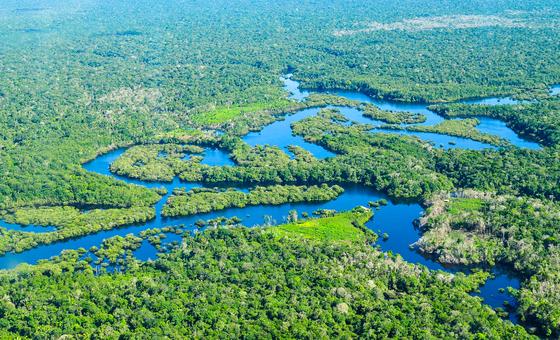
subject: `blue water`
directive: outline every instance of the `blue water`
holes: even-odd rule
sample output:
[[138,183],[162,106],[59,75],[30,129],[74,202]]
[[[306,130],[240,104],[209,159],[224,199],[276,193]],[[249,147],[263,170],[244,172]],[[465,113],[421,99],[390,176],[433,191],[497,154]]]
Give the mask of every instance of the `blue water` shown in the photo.
[[522,138],[516,133],[508,127],[505,122],[495,119],[484,117],[478,117],[479,125],[477,125],[477,129],[483,133],[485,133],[498,136],[508,141],[513,145],[522,148],[531,149],[536,150],[542,148],[538,143],[526,140]]
[[[343,90],[329,90],[324,92],[334,94],[348,99],[362,102],[372,104],[385,111],[420,113],[426,117],[426,121],[416,125],[433,126],[446,120],[434,112],[428,109],[429,104],[419,103],[406,103],[372,98],[362,93]],[[479,150],[486,148],[496,148],[490,144],[473,141],[469,139],[433,133],[415,132],[403,130],[387,130],[381,129],[376,131],[404,135],[413,135],[430,142],[437,146],[444,148],[457,148]],[[502,121],[496,119],[485,117],[478,118],[480,124],[476,127],[481,132],[498,136],[515,146],[522,148],[535,149],[539,149],[542,147],[537,143],[523,139]],[[521,102],[509,97],[490,97],[492,98],[471,99],[459,101],[461,103],[475,105],[511,105],[518,104]],[[384,125],[377,121],[370,120],[368,121],[366,117],[358,118],[354,112],[354,121],[364,124]],[[560,85],[551,87],[551,94],[560,93]],[[307,95],[310,91],[306,91]],[[355,110],[359,114],[359,110]]]
[[339,110],[349,121],[361,124],[369,124],[375,126],[381,126],[387,124],[381,121],[369,118],[363,115],[362,111],[355,108],[347,107],[334,106],[329,106],[329,108],[335,108]]
[[360,101],[360,102],[372,104],[385,111],[419,113],[426,116],[426,121],[418,125],[434,125],[442,122],[444,118],[427,109],[428,104],[416,103],[406,103],[372,98],[362,93],[343,90],[330,90],[325,92],[333,94],[352,100]]
[[[278,206],[258,206],[229,209],[215,212],[175,218],[162,218],[161,210],[173,188],[181,187],[187,190],[201,186],[195,183],[182,183],[176,179],[171,183],[162,183],[144,182],[147,187],[166,187],[169,193],[156,204],[156,218],[145,223],[135,224],[78,238],[39,247],[20,253],[0,257],[0,268],[7,269],[24,262],[34,263],[58,254],[65,249],[89,248],[100,245],[104,239],[119,235],[123,236],[132,233],[137,234],[143,230],[168,226],[183,225],[185,231],[196,231],[194,224],[199,219],[207,220],[219,217],[239,217],[246,226],[262,225],[266,221],[276,224],[285,222],[287,214],[290,210],[297,210],[301,216],[304,211],[310,215],[315,211],[321,209],[331,209],[341,211],[348,210],[360,205],[367,206],[368,202],[388,197],[371,189],[359,186],[346,186],[343,194],[336,199],[328,202],[283,204]],[[413,227],[413,222],[422,212],[421,206],[414,203],[402,203],[388,201],[388,204],[375,211],[375,216],[366,224],[370,229],[381,234],[386,233],[390,236],[386,241],[379,240],[379,244],[382,250],[400,254],[406,261],[424,265],[431,269],[451,271],[440,264],[422,256],[410,247],[420,236],[419,231]],[[499,288],[510,286],[519,288],[519,279],[499,274],[495,280],[489,280],[490,287],[484,287],[481,291],[480,296],[493,307],[499,307],[508,296],[500,296]],[[109,173],[110,162],[123,153],[125,149],[118,149],[101,156],[84,165],[88,170],[102,174]],[[133,253],[141,260],[156,259],[158,250],[146,241]],[[168,233],[161,245],[174,241],[180,242],[180,235]],[[142,182],[137,180],[125,180],[137,184]],[[222,157],[229,159],[227,154],[221,153]],[[486,301],[486,295],[491,299]]]
[[[466,270],[465,268],[454,266],[445,266],[440,263],[430,260],[415,250],[417,249],[412,246],[421,236],[421,231],[406,221],[411,221],[419,217],[422,212],[421,206],[413,205],[409,205],[407,209],[403,209],[399,206],[389,205],[376,212],[375,218],[369,221],[365,226],[377,233],[380,237],[378,244],[383,251],[389,251],[400,254],[407,262],[421,264],[432,270],[440,270],[453,273]],[[497,266],[491,270],[493,277],[487,280],[485,284],[480,288],[479,292],[472,293],[471,295],[481,297],[485,303],[495,308],[504,307],[504,302],[515,308],[517,304],[516,299],[507,292],[507,286],[516,289],[520,289],[521,285],[521,280],[517,276],[501,267]],[[509,313],[508,317],[513,322],[518,323],[518,318],[515,313]],[[383,239],[382,234],[387,234],[389,238]],[[403,229],[403,225],[408,227]]]
[[[123,154],[126,149],[115,149],[83,165],[86,170],[132,184],[152,188],[167,188],[167,194],[155,205],[156,217],[148,222],[130,225],[73,239],[42,246],[17,254],[9,254],[0,258],[0,268],[5,269],[12,268],[21,263],[36,263],[40,260],[47,259],[58,254],[65,249],[89,248],[100,245],[104,239],[118,235],[135,234],[147,229],[182,225],[182,231],[194,232],[198,229],[194,225],[195,221],[214,219],[220,217],[239,217],[244,225],[251,227],[266,223],[277,224],[285,222],[289,210],[296,210],[301,215],[304,211],[310,215],[315,211],[322,209],[331,209],[339,211],[349,210],[359,205],[367,206],[369,202],[388,197],[367,187],[351,185],[345,186],[345,192],[336,199],[328,202],[298,203],[269,206],[265,205],[230,209],[191,216],[172,218],[161,217],[161,210],[174,188],[182,188],[186,191],[203,186],[199,183],[185,183],[176,178],[171,182],[146,182],[112,174],[109,169],[111,163]],[[400,254],[405,260],[411,263],[421,264],[431,269],[452,272],[465,269],[457,268],[448,268],[423,256],[410,246],[420,238],[420,232],[413,226],[413,221],[421,215],[422,209],[419,204],[388,201],[387,205],[375,210],[375,216],[366,224],[369,228],[381,235],[386,232],[390,237],[386,240],[379,240],[378,244],[382,250]],[[300,146],[321,159],[335,156],[332,152],[292,134],[291,124],[302,119],[315,115],[320,109],[305,109],[288,116],[283,120],[274,122],[257,133],[250,133],[242,139],[250,145],[272,145],[285,149],[290,145]],[[503,300],[515,304],[512,297],[505,293],[500,293],[498,289],[510,286],[519,289],[520,280],[506,272],[495,270],[496,277],[488,281],[478,294],[488,304],[494,307],[502,306]],[[334,92],[347,98],[375,104],[385,110],[419,112],[425,114],[428,118],[427,125],[440,122],[444,119],[428,110],[424,104],[407,104],[385,101],[373,100],[363,94],[341,91]],[[480,149],[492,146],[467,139],[438,134],[397,131],[401,134],[410,134],[429,141],[444,148],[457,147],[473,149]],[[500,121],[482,118],[480,128],[485,131],[492,131],[516,145],[524,147],[533,147],[530,143],[520,138]],[[203,155],[203,164],[214,166],[236,166],[225,151],[218,149],[206,149]],[[380,126],[382,123],[363,116],[360,111],[353,108],[339,107],[340,111],[350,122]],[[156,259],[158,252],[157,248],[145,241],[133,254],[141,260]],[[288,79],[285,86],[292,87],[292,97],[302,100],[309,94],[298,90],[297,83]],[[167,232],[167,238],[162,240],[161,248],[166,249],[172,242],[181,242],[181,236]],[[10,225],[3,222],[3,226],[28,230],[49,231],[44,227],[25,227]],[[398,133],[393,131],[373,130],[381,132]],[[510,317],[515,321],[515,316]]]
[[231,159],[227,153],[220,149],[214,148],[209,148],[204,151],[203,159],[200,163],[212,166],[234,166],[235,164]]
[[0,220],[0,227],[10,230],[25,232],[29,232],[40,233],[54,231],[56,230],[56,227],[52,226],[27,225],[12,224],[1,220]]
[[303,101],[309,95],[309,91],[301,90],[299,86],[299,82],[295,81],[291,79],[292,75],[293,74],[288,74],[284,76],[279,79],[284,82],[284,88],[288,93],[289,94],[288,98],[298,101]]
[[[144,240],[141,246],[133,252],[134,257],[141,261],[156,260],[158,255],[162,252],[159,250],[152,244],[148,240]],[[174,233],[162,233],[166,236],[161,240],[160,247],[164,252],[166,249],[175,245],[180,245],[182,241],[182,235]]]
[[457,148],[474,150],[491,149],[495,149],[496,147],[490,144],[480,142],[465,138],[451,136],[443,134],[424,132],[417,132],[402,130],[380,129],[376,129],[375,132],[412,136],[414,136],[422,140],[430,142],[435,146],[445,149]]
[[461,103],[475,105],[515,105],[521,103],[521,102],[517,100],[510,97],[490,97],[492,98],[488,98],[472,99],[462,100]]
[[[380,210],[375,210],[375,214],[374,218],[366,223],[366,226],[380,236],[378,243],[382,250],[386,252],[389,251],[400,254],[406,261],[413,263],[420,263],[431,269],[438,270],[446,270],[441,264],[429,260],[416,251],[411,247],[421,236],[420,231],[411,223],[416,219],[420,217],[423,211],[422,207],[416,204],[402,205],[390,205],[382,206]],[[381,236],[386,233],[389,237],[386,241]]]
[[[500,307],[504,307],[506,302],[510,307],[509,309],[513,310],[518,304],[517,300],[507,292],[507,287],[519,290],[521,287],[521,280],[513,273],[500,266],[497,266],[492,269],[493,278],[488,279],[484,285],[480,289],[478,293],[472,294],[481,297],[485,303],[495,308]],[[509,319],[515,323],[519,322],[517,313],[509,312]]]
[[335,156],[332,152],[326,150],[322,147],[318,145],[306,142],[301,136],[293,136],[291,129],[291,125],[292,123],[308,117],[315,116],[320,109],[307,109],[299,111],[295,114],[289,115],[283,120],[278,121],[266,127],[259,132],[251,132],[242,139],[251,146],[262,145],[266,145],[277,146],[285,150],[291,145],[300,146],[313,154],[317,158],[322,159]]
[[156,260],[157,258],[158,251],[156,247],[146,240],[144,240],[141,246],[133,252],[134,257],[141,261]]
[[560,84],[555,85],[551,86],[550,91],[550,95],[555,96],[560,95]]

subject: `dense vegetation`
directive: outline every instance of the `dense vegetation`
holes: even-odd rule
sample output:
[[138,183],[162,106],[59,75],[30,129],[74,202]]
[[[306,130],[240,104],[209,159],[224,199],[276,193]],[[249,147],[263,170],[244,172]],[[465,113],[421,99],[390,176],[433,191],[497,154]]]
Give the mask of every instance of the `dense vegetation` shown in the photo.
[[169,144],[157,144],[153,145],[147,145],[135,146],[127,149],[126,153],[113,162],[110,167],[111,172],[133,178],[138,178],[147,181],[165,181],[169,182],[173,180],[182,168],[188,167],[188,163],[182,161],[183,159],[191,157],[192,154],[200,154],[205,150],[198,146],[191,145]]
[[385,111],[380,109],[374,105],[369,104],[359,107],[363,110],[364,116],[390,124],[411,124],[422,123],[426,121],[425,115],[417,113],[401,112],[395,112]]
[[32,224],[46,226],[56,226],[57,230],[42,233],[8,230],[0,228],[0,255],[9,252],[21,252],[42,245],[87,235],[103,230],[107,230],[117,227],[136,223],[145,222],[155,217],[154,207],[137,207],[118,209],[97,209],[86,212],[80,212],[77,208],[69,207],[25,208],[18,209],[13,213],[2,217],[9,222],[25,225]]
[[[560,193],[559,100],[548,95],[548,86],[560,82],[560,6],[548,0],[513,1],[386,1],[374,0],[294,1],[238,0],[225,7],[221,1],[113,1],[107,2],[39,0],[32,7],[10,0],[1,3],[0,17],[0,217],[11,222],[56,226],[54,231],[35,233],[0,229],[0,253],[13,252],[150,219],[162,193],[85,171],[81,164],[117,147],[135,145],[110,167],[115,174],[152,181],[171,181],[174,177],[211,184],[275,185],[290,186],[357,183],[375,188],[395,198],[429,202],[434,194],[471,188],[484,193],[480,199],[453,202],[444,215],[455,228],[449,238],[464,241],[471,254],[453,243],[432,250],[444,260],[453,252],[460,263],[506,262],[530,277],[519,293],[521,316],[536,320],[546,335],[557,336],[559,319],[556,214]],[[141,264],[128,257],[124,273],[97,275],[79,251],[70,251],[57,260],[0,274],[0,337],[58,337],[67,334],[102,337],[123,336],[209,337],[223,335],[318,337],[370,336],[375,337],[526,337],[523,330],[499,319],[494,312],[466,293],[475,288],[485,274],[451,278],[389,258],[366,245],[361,235],[336,218],[268,230],[218,229],[185,240],[184,246],[153,263]],[[337,154],[323,161],[297,147],[291,148],[293,159],[277,147],[251,147],[238,138],[299,109],[329,105],[358,107],[366,116],[391,124],[417,124],[426,120],[422,114],[389,112],[331,95],[312,95],[307,101],[289,101],[278,76],[290,71],[306,88],[358,90],[374,97],[401,101],[438,103],[492,95],[508,95],[528,100],[519,105],[497,106],[450,104],[433,106],[437,113],[451,117],[487,116],[502,119],[516,131],[547,146],[534,152],[510,147],[483,151],[441,150],[412,137],[370,133],[372,126],[346,123],[334,109],[294,124],[294,133]],[[503,145],[502,141],[478,132],[472,119],[412,129],[451,134]],[[140,246],[137,236],[107,241],[94,255],[110,262]],[[210,145],[230,152],[236,167],[201,165],[200,151]],[[338,233],[325,231],[324,226],[343,224]],[[497,198],[505,208],[489,203]],[[479,232],[480,221],[489,229]],[[335,242],[341,237],[356,242]]]
[[436,158],[436,170],[452,180],[455,186],[459,188],[471,188],[486,191],[504,193],[542,198],[560,198],[560,161],[560,150],[553,148],[536,151],[508,148],[494,151],[490,150],[476,151],[454,149],[441,154]]
[[225,190],[213,189],[194,189],[188,192],[176,192],[168,200],[162,211],[162,216],[183,216],[220,210],[233,207],[240,208],[253,205],[277,205],[287,203],[321,201],[328,201],[334,199],[345,190],[339,186],[330,186],[324,184],[320,186],[284,186],[278,185],[266,187],[257,186],[246,193],[232,189]]
[[231,151],[237,167],[220,167],[192,163],[180,176],[183,180],[210,183],[235,183],[254,184],[361,183],[386,192],[393,197],[405,199],[427,197],[430,193],[451,188],[450,181],[433,171],[434,156],[424,144],[414,139],[382,134],[372,134],[367,131],[372,127],[361,125],[346,126],[341,124],[334,110],[323,110],[320,115],[296,123],[293,127],[294,133],[301,135],[307,140],[319,144],[337,153],[337,157],[320,160],[316,159],[306,152],[294,147],[297,156],[293,159],[278,148],[258,146],[253,148],[236,138],[226,136],[222,138],[222,147]]
[[560,144],[560,128],[557,123],[560,118],[560,100],[552,98],[547,100],[541,100],[535,103],[527,103],[516,105],[500,105],[496,106],[478,105],[452,104],[430,107],[437,113],[447,117],[460,117],[485,116],[500,119],[504,121],[515,131],[522,135],[550,146]]
[[427,132],[436,133],[459,137],[467,138],[478,141],[498,146],[502,146],[507,145],[507,142],[497,136],[492,135],[481,132],[475,128],[480,122],[476,119],[463,119],[459,120],[445,120],[433,126],[427,126],[415,125],[404,127],[392,125],[382,127],[384,128],[399,129],[410,131]]
[[[367,211],[359,210],[352,214],[347,214],[321,220],[264,229],[228,228],[213,229],[184,239],[181,247],[160,257],[156,262],[141,263],[127,256],[127,272],[95,275],[95,270],[82,259],[79,251],[69,251],[53,261],[0,274],[0,293],[3,297],[0,307],[0,327],[3,337],[59,337],[69,333],[84,337],[219,337],[224,334],[236,337],[282,336],[288,333],[300,337],[454,337],[529,338],[523,329],[499,318],[493,310],[481,304],[479,299],[468,294],[485,276],[448,275],[413,266],[398,259],[388,258],[365,243],[366,235],[358,226],[372,215]],[[133,237],[110,239],[95,253],[104,256],[134,249],[139,241]]]
[[[360,89],[371,94],[407,100],[439,100],[513,93],[546,93],[546,85],[560,81],[560,72],[556,61],[559,45],[557,34],[558,10],[548,1],[533,0],[528,2],[505,1],[482,6],[478,4],[433,1],[421,4],[413,1],[391,3],[334,1],[327,11],[317,11],[314,2],[291,2],[278,5],[263,1],[240,1],[234,14],[213,2],[203,3],[137,1],[133,7],[122,3],[96,4],[77,17],[77,0],[65,4],[48,1],[36,11],[19,11],[15,4],[7,4],[1,15],[5,23],[0,32],[3,36],[0,88],[0,170],[3,180],[0,186],[0,200],[3,206],[41,202],[56,204],[63,203],[123,205],[135,200],[148,200],[146,190],[118,185],[114,181],[85,173],[78,168],[80,161],[94,157],[100,149],[113,145],[147,140],[163,132],[187,128],[193,121],[204,122],[203,116],[229,118],[232,114],[218,114],[226,108],[252,107],[260,110],[286,98],[277,76],[289,68],[308,86]],[[465,15],[502,17],[493,27],[473,24],[467,29],[385,29],[338,35],[336,31],[353,29],[372,22],[398,23],[407,18]],[[508,19],[520,23],[514,27],[507,26]],[[160,27],[173,27],[171,35]]]
[[434,198],[421,222],[421,226],[425,231],[418,245],[421,250],[436,256],[441,261],[449,263],[474,264],[508,264],[529,278],[528,282],[519,293],[520,300],[519,309],[521,315],[527,320],[536,320],[548,335],[558,336],[560,332],[560,275],[560,224],[559,226],[560,205],[554,201],[508,196],[499,196],[473,191],[466,191],[457,194],[450,198],[445,195]]

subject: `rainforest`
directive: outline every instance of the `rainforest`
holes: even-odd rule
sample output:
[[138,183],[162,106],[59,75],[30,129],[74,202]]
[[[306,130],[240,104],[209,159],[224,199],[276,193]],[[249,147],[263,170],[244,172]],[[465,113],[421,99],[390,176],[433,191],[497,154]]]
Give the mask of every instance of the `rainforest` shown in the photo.
[[549,0],[503,1],[334,0],[330,2],[254,0],[112,0],[4,0],[0,8],[0,339],[78,338],[449,338],[488,339],[560,338],[560,4]]

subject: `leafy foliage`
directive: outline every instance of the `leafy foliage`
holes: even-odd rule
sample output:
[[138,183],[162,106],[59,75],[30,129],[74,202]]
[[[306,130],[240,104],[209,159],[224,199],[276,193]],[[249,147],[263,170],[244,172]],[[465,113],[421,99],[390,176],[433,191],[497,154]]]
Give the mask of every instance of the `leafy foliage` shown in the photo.
[[[168,182],[173,176],[210,183],[289,184],[362,183],[400,198],[426,200],[436,192],[467,188],[546,200],[559,199],[558,100],[547,96],[548,85],[560,82],[558,25],[560,21],[559,3],[543,0],[489,2],[338,0],[328,2],[243,0],[228,6],[216,1],[175,1],[95,2],[46,0],[44,6],[24,9],[17,0],[2,3],[0,37],[0,215],[20,221],[57,224],[58,230],[40,235],[1,230],[0,250],[15,251],[153,217],[152,207],[160,198],[158,192],[84,171],[80,164],[116,147],[160,142],[171,145],[136,147],[113,165],[113,172],[137,178]],[[214,230],[187,242],[184,248],[153,264],[138,266],[125,274],[95,276],[74,251],[57,262],[1,274],[0,337],[60,337],[67,333],[99,337],[159,337],[242,335],[254,337],[291,335],[295,337],[524,337],[523,330],[504,323],[461,288],[477,280],[458,278],[450,280],[390,259],[363,245],[322,243],[304,238],[294,242],[279,242],[268,231]],[[357,90],[375,97],[414,102],[441,102],[492,95],[508,95],[541,101],[508,107],[464,107],[452,105],[437,110],[448,115],[489,116],[505,120],[513,129],[550,147],[538,152],[510,148],[494,151],[435,150],[413,138],[367,133],[368,126],[344,126],[327,114],[295,124],[294,132],[337,153],[335,158],[320,161],[298,149],[294,160],[278,149],[245,145],[236,138],[301,108],[330,105],[356,105],[332,96],[313,96],[303,103],[288,100],[278,76],[289,71],[308,88]],[[550,333],[558,326],[556,266],[541,270],[521,294],[522,311],[537,318]],[[212,167],[201,164],[195,155],[188,161],[180,160],[186,144],[219,144],[232,154],[239,167]],[[366,114],[389,123],[419,123],[422,115],[385,112],[362,106]],[[451,209],[458,216],[485,211],[487,205],[460,204]],[[110,258],[138,240],[128,239],[106,244]],[[444,131],[475,137],[472,126],[446,126]],[[494,236],[485,246],[491,258],[503,255]],[[218,140],[209,128],[225,131],[228,135]],[[81,214],[77,208],[110,208]],[[352,294],[335,294],[341,286]],[[158,152],[166,148],[167,157],[158,157]],[[537,240],[529,231],[528,240]]]
[[421,225],[426,231],[418,243],[421,250],[436,256],[444,262],[468,264],[483,263],[494,264],[498,262],[509,264],[528,278],[519,293],[520,300],[519,311],[524,319],[537,321],[544,334],[557,336],[560,332],[560,316],[558,288],[560,285],[560,261],[560,229],[558,223],[560,212],[560,205],[553,201],[507,196],[499,196],[470,191],[465,191],[452,198],[441,196],[431,202],[426,216],[421,220]]
[[163,209],[162,216],[182,216],[208,212],[234,207],[240,208],[253,205],[277,205],[287,203],[319,201],[328,201],[333,199],[340,195],[344,190],[339,186],[330,186],[324,184],[320,186],[284,186],[278,185],[266,187],[262,187],[258,186],[246,193],[232,189],[225,190],[205,189],[197,189],[184,193],[176,193],[176,195],[170,197]]
[[357,208],[351,212],[341,213],[331,217],[326,217],[319,219],[313,219],[307,220],[297,223],[293,223],[279,226],[271,229],[271,231],[277,234],[281,237],[292,237],[296,235],[308,239],[323,241],[335,241],[365,242],[367,238],[375,240],[370,230],[362,226],[374,215],[369,209]]
[[451,104],[429,107],[439,114],[449,117],[460,117],[485,116],[499,119],[504,121],[515,131],[522,135],[539,141],[550,146],[560,144],[560,131],[557,123],[560,118],[560,101],[552,98],[547,100],[541,100],[535,103],[527,103],[520,105],[499,105],[495,106],[477,105]]
[[[59,337],[65,334],[83,337],[199,337],[218,337],[224,334],[249,337],[278,336],[288,333],[301,337],[354,337],[361,336],[384,337],[504,337],[529,338],[523,329],[499,318],[496,313],[467,292],[480,284],[481,277],[460,274],[455,277],[406,264],[399,259],[388,259],[365,243],[362,237],[348,239],[347,235],[359,235],[360,231],[350,232],[351,221],[368,218],[362,209],[358,215],[347,214],[321,221],[305,222],[300,228],[307,228],[313,223],[315,230],[332,230],[327,237],[309,237],[309,233],[302,235],[294,225],[281,227],[281,232],[274,228],[218,228],[185,238],[181,247],[151,263],[129,262],[127,272],[96,275],[91,267],[81,259],[79,251],[68,251],[57,259],[31,267],[21,267],[15,271],[0,273],[0,293],[3,297],[0,307],[0,329],[11,336]],[[99,254],[124,250],[137,241],[123,238],[105,243]],[[348,232],[335,231],[341,227]]]
[[32,224],[48,226],[53,225],[57,227],[57,231],[38,233],[17,231],[0,228],[0,253],[13,252],[21,252],[38,246],[81,236],[126,225],[147,221],[155,217],[155,209],[150,207],[137,207],[117,209],[97,209],[86,212],[81,212],[77,209],[72,207],[48,207],[44,208],[24,208],[18,209],[11,215],[4,216],[7,221],[20,224]]
[[414,125],[405,127],[395,126],[385,126],[385,128],[397,129],[401,129],[409,131],[426,132],[437,133],[466,138],[499,146],[507,145],[507,142],[499,137],[481,132],[476,129],[476,127],[480,122],[476,119],[463,119],[459,120],[445,120],[433,126],[428,126]]

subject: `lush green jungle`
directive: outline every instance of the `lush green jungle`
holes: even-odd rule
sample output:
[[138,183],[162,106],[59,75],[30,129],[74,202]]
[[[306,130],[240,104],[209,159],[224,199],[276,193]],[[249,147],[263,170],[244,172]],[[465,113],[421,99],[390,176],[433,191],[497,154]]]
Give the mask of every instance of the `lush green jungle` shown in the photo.
[[503,337],[526,338],[530,337],[522,327],[504,323],[495,313],[468,294],[484,279],[480,275],[460,276],[443,275],[408,264],[397,258],[388,258],[365,242],[370,236],[359,227],[371,214],[362,210],[317,220],[253,230],[237,227],[215,229],[184,240],[182,246],[155,261],[141,264],[127,253],[139,242],[132,236],[106,242],[96,254],[110,258],[124,257],[126,270],[118,274],[96,273],[86,260],[80,260],[80,251],[70,251],[53,260],[0,275],[0,289],[3,296],[0,325],[4,336],[57,337],[66,334],[95,338],[142,337],[237,337],[257,338],[265,334],[271,337],[353,337]]
[[[556,338],[560,336],[560,30],[560,3],[548,0],[402,1],[371,0],[295,1],[233,0],[137,0],[3,0],[0,7],[0,258],[16,262],[0,268],[0,338],[357,338]],[[384,236],[366,224],[392,202],[420,205],[424,211],[415,223],[421,235],[410,247],[435,263],[466,270],[432,270],[421,264],[407,262],[398,252],[383,250],[383,239],[399,238],[399,233]],[[519,276],[519,288],[502,287],[517,303],[495,309],[477,295],[498,265]],[[297,113],[316,109],[317,113],[288,124],[292,135],[302,145],[252,145],[246,138]],[[299,214],[290,204],[312,205],[339,199],[358,185],[381,194],[382,201],[356,202],[349,211],[322,210]],[[248,215],[226,216],[225,211],[253,206],[287,209],[280,224],[269,220],[253,228],[242,223]],[[491,119],[504,123],[503,128],[540,147],[526,149],[479,128]],[[428,135],[444,135],[485,144],[486,148],[472,149],[429,143],[421,138]],[[119,148],[127,148],[109,165],[107,174],[87,170],[83,165]],[[332,91],[360,93],[374,100],[411,107],[397,112]],[[67,246],[71,241],[105,232],[116,232],[88,249]],[[15,257],[51,246],[58,251],[33,263],[17,262]],[[285,87],[287,74],[312,94],[296,99]],[[208,164],[207,150],[221,150],[232,164]],[[148,260],[134,256],[148,242],[159,253]],[[173,222],[172,217],[199,216],[194,228]],[[120,228],[143,225],[157,222],[159,227],[118,234]],[[442,120],[431,124],[430,115],[413,110],[412,105],[424,105]],[[352,122],[344,113],[350,108],[372,122]],[[512,102],[501,105],[468,102],[489,97]],[[303,146],[312,145],[330,154],[322,158]],[[192,187],[180,188],[172,183],[190,183]]]

